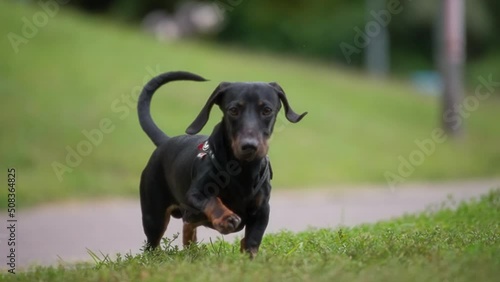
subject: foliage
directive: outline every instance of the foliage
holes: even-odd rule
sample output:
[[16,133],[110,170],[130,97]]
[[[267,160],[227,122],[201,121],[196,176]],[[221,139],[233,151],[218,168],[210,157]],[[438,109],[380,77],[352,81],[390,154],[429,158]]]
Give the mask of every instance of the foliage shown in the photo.
[[[348,60],[340,47],[341,43],[353,44],[358,33],[355,28],[365,30],[366,23],[377,19],[366,8],[367,1],[333,0],[329,1],[281,0],[274,1],[256,0],[249,1],[243,0],[196,0],[217,6],[226,23],[216,39],[222,42],[231,42],[241,46],[272,51],[276,53],[285,53],[317,58],[342,64],[360,67],[363,61],[363,48]],[[392,74],[401,75],[418,70],[435,69],[435,50],[437,38],[435,29],[439,11],[439,1],[431,0],[412,1],[408,0],[386,0],[386,6],[381,10],[387,10],[388,3],[396,2],[401,4],[403,12],[391,15],[389,23]],[[500,6],[496,0],[466,1],[467,58],[468,62],[474,64],[483,60],[491,53],[496,53],[500,44],[500,21],[496,15],[500,13]],[[109,15],[126,22],[138,22],[148,13],[154,10],[162,10],[172,14],[183,1],[179,0],[168,1],[154,0],[113,0],[93,1],[73,0],[69,4],[87,11]]]

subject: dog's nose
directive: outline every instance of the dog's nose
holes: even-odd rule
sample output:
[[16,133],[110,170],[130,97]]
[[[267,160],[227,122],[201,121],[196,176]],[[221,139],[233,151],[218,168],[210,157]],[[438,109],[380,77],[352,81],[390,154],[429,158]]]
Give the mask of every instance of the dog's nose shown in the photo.
[[257,140],[253,139],[245,139],[243,140],[242,141],[241,150],[244,152],[253,152],[257,150],[258,144]]

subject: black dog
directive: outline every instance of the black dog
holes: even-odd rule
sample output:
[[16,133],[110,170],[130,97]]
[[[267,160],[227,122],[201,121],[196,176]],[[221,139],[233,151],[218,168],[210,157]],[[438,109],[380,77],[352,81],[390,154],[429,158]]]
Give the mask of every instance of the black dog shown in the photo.
[[[241,241],[241,250],[250,253],[251,258],[256,255],[268,222],[270,209],[269,204],[272,173],[268,157],[268,139],[272,133],[278,111],[283,103],[287,119],[294,123],[300,121],[307,113],[299,115],[292,110],[281,87],[275,83],[221,83],[211,95],[196,119],[185,131],[190,134],[169,138],[154,123],[150,114],[150,102],[155,91],[163,84],[178,80],[205,81],[203,77],[187,72],[168,72],[154,78],[146,84],[139,98],[138,111],[141,127],[157,146],[141,176],[140,192],[143,226],[147,239],[147,248],[154,248],[158,246],[169,222],[171,216],[184,219],[183,242],[185,246],[196,241],[196,228],[201,225],[215,229],[224,234],[240,231],[246,225],[245,236]],[[223,113],[222,121],[216,125],[210,136],[194,135],[200,131],[208,120],[210,111],[214,104],[218,105]]]

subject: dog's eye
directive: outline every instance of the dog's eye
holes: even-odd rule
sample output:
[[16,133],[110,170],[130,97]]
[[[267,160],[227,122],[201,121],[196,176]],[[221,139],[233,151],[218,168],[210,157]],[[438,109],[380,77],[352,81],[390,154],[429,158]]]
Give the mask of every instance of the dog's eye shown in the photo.
[[263,108],[262,113],[263,116],[267,116],[271,115],[273,111],[272,110],[272,109],[268,107],[264,107],[266,108]]
[[232,107],[228,109],[229,116],[230,115],[234,117],[235,117],[239,115],[239,109],[236,107]]

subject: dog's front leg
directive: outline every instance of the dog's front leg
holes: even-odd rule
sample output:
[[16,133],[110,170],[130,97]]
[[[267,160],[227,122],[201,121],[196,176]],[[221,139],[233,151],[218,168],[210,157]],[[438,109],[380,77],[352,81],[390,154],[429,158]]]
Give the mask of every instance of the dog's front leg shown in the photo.
[[[188,193],[187,201],[188,199],[188,204],[198,211],[203,213],[214,228],[222,234],[228,234],[235,231],[241,222],[241,218],[236,214],[224,205],[220,198],[216,196],[203,194],[203,192],[198,190],[192,187]],[[196,214],[192,212],[193,216]]]
[[210,197],[203,211],[209,220],[212,224],[214,228],[222,234],[228,234],[234,232],[241,222],[241,218],[223,204],[219,197]]
[[250,216],[247,220],[245,230],[245,236],[240,242],[241,252],[245,252],[249,253],[251,260],[257,255],[261,242],[269,221],[269,217],[270,211],[269,203],[264,203],[254,215]]

